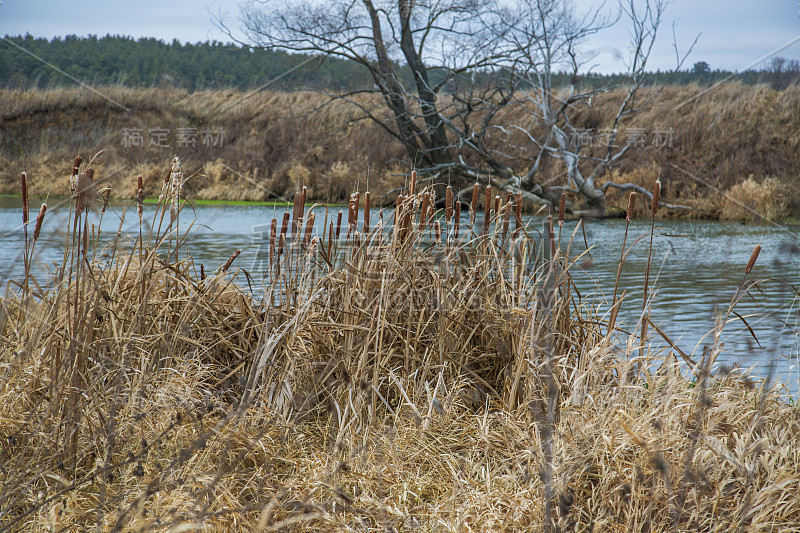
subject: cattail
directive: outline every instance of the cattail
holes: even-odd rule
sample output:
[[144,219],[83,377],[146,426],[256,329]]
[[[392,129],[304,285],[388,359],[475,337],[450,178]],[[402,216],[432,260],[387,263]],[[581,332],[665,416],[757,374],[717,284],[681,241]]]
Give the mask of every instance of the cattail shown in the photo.
[[369,191],[365,192],[364,216],[364,220],[363,233],[369,233],[370,229],[370,219],[371,195]]
[[47,209],[47,204],[43,203],[37,216],[33,236],[33,240],[34,242],[38,240],[43,222]]
[[202,262],[200,265],[200,273],[201,281],[203,281],[206,279],[205,268],[204,270],[204,265]]
[[500,207],[501,199],[500,195],[496,195],[495,197],[494,206],[494,210],[493,212],[495,217],[499,215],[500,211]]
[[448,185],[446,189],[446,196],[445,215],[446,215],[445,219],[448,225],[452,219],[453,215],[453,192],[452,187]]
[[140,222],[141,223],[143,215],[143,199],[144,197],[142,176],[140,174],[137,178],[137,211]]
[[241,249],[237,249],[230,257],[223,266],[222,268],[222,272],[227,272],[233,262],[240,254],[242,250]]
[[282,232],[279,237],[276,258],[276,263],[279,263],[282,253],[286,246],[286,232]]
[[471,222],[470,222],[473,226],[475,221],[478,203],[479,189],[479,185],[477,182],[473,187],[473,192],[470,207],[471,213],[470,211]]
[[327,255],[330,261],[331,259],[332,261],[331,256],[332,246],[334,238],[334,225],[333,221],[331,221],[329,226],[329,230],[327,248]]
[[508,200],[504,205],[503,214],[503,221],[502,234],[502,238],[505,239],[507,235],[509,227],[510,216],[511,210],[511,204]]
[[109,201],[109,197],[111,190],[111,186],[104,188],[102,193],[103,203],[101,210],[101,215],[104,214],[108,206]]
[[635,191],[632,191],[629,196],[629,200],[626,215],[626,223],[630,223],[632,219],[635,207],[637,194]]
[[409,197],[413,197],[415,194],[416,185],[417,177],[417,171],[413,170],[411,173],[409,188]]
[[27,173],[22,171],[21,176],[21,186],[23,209],[23,223],[26,227],[29,222],[29,207],[28,188]]
[[745,275],[749,275],[753,268],[756,262],[761,250],[761,245],[756,245],[752,252],[749,260],[745,269]]
[[653,192],[651,210],[652,215],[655,216],[657,213],[659,203],[661,188],[660,178],[656,180],[654,185]]
[[354,195],[354,214],[353,225],[354,229],[357,224],[359,215],[360,194],[361,193],[357,192]]
[[87,173],[85,172],[79,174],[77,182],[76,212],[76,213],[80,213],[86,210],[88,210],[87,193],[91,185],[91,180]]
[[355,207],[355,195],[351,194],[349,198],[348,207],[348,234],[353,231],[354,231],[357,218]]
[[547,230],[550,243],[551,258],[555,256],[556,250],[556,246],[554,230],[553,217],[549,214],[546,219]]
[[563,191],[560,198],[559,206],[558,219],[558,223],[560,227],[563,227],[565,217],[566,201],[566,195]]
[[70,190],[73,195],[77,187],[77,177],[79,172],[79,168],[83,158],[79,157],[75,157],[73,164],[73,167],[70,179]]
[[484,232],[488,232],[490,224],[491,216],[491,207],[492,197],[492,187],[488,184],[485,191],[485,215]]
[[455,210],[454,235],[456,239],[458,238],[460,229],[461,207],[461,203],[459,199],[455,204]]
[[435,222],[435,242],[437,245],[441,244],[442,240],[441,239],[441,228],[440,221],[438,220],[436,221]]
[[313,228],[315,218],[315,214],[312,212],[309,216],[305,228],[305,233],[303,241],[304,246],[310,244],[312,230]]
[[289,221],[290,215],[287,210],[287,212],[284,212],[281,229],[281,235],[285,236],[288,230]]
[[431,200],[429,192],[425,192],[423,196],[422,204],[421,208],[419,224],[422,230],[426,227],[428,217],[428,210],[430,206],[430,202]]
[[301,204],[300,211],[301,216],[305,215],[304,214],[306,201],[307,199],[307,185],[302,187],[300,203]]
[[170,212],[171,218],[171,223],[178,219],[180,198],[183,182],[183,178],[180,159],[176,157],[174,157],[170,178],[171,190]]
[[269,260],[270,265],[274,264],[274,259],[276,242],[277,226],[277,219],[273,218],[271,222],[270,235]]
[[336,231],[336,239],[337,241],[340,237],[341,229],[341,225],[343,217],[343,213],[340,209],[338,212],[337,218]]
[[298,227],[298,222],[300,215],[299,211],[301,202],[301,193],[295,192],[293,199],[293,206],[291,235],[293,237],[297,235]]

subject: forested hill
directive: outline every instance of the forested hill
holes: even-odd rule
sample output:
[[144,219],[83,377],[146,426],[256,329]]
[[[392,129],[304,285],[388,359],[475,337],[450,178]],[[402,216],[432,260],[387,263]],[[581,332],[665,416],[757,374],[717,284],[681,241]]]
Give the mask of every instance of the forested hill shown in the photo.
[[[57,87],[76,83],[54,67],[86,83],[98,85],[116,84],[131,87],[173,87],[191,91],[209,89],[235,88],[245,90],[269,84],[272,89],[285,90],[320,88],[338,91],[346,90],[371,89],[373,82],[365,68],[353,62],[340,59],[310,59],[305,55],[243,47],[229,43],[211,42],[184,44],[176,40],[170,43],[151,38],[135,39],[121,36],[89,37],[70,36],[48,40],[27,35],[0,39],[0,88],[24,89]],[[746,84],[766,83],[779,90],[800,80],[800,66],[797,60],[774,59],[762,70],[753,70],[737,73],[713,69],[704,61],[699,61],[686,71],[652,73],[648,75],[652,83],[681,85],[695,84],[708,85],[730,78]],[[583,75],[579,81],[584,85],[603,87],[626,81],[622,75]],[[412,83],[412,75],[405,69],[398,67],[397,72],[402,81]],[[555,76],[556,84],[575,82],[570,75]],[[489,72],[477,73],[477,80]],[[437,70],[430,73],[436,78]]]
[[[260,86],[281,76],[272,86],[276,88],[322,87],[336,89],[355,89],[371,83],[366,69],[354,63],[341,60],[313,60],[304,64],[309,56],[252,48],[244,48],[228,43],[213,42],[182,44],[176,40],[170,43],[151,38],[136,39],[121,36],[55,38],[51,40],[27,36],[6,38],[83,82],[101,85],[119,84],[131,87],[151,87],[164,85],[189,90],[231,88],[246,89]],[[75,83],[51,67],[5,41],[0,41],[0,85],[6,88],[44,88]]]

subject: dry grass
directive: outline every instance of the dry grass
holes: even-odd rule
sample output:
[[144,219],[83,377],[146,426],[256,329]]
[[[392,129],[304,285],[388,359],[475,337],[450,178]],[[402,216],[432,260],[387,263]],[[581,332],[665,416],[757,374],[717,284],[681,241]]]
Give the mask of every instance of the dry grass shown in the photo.
[[[101,91],[132,111],[128,113],[96,95],[75,89],[0,92],[0,108],[4,133],[0,154],[0,192],[17,192],[18,169],[28,170],[32,195],[60,194],[60,181],[69,170],[61,163],[78,153],[89,159],[102,151],[94,163],[98,176],[112,184],[115,197],[132,198],[137,193],[130,184],[131,170],[146,177],[146,194],[166,171],[161,162],[176,153],[182,158],[187,176],[196,174],[186,192],[203,199],[227,198],[259,200],[292,196],[300,180],[309,187],[312,201],[344,201],[353,190],[353,176],[362,176],[380,204],[389,204],[403,180],[396,163],[408,158],[400,144],[372,122],[358,119],[358,109],[339,100],[328,104],[326,96],[311,92],[258,93],[237,104],[245,95],[235,91],[205,91],[192,93],[171,89],[135,90],[109,86]],[[725,83],[700,96],[700,87],[666,87],[643,111],[621,125],[623,139],[631,127],[641,129],[646,143],[632,150],[605,178],[643,180],[648,189],[654,177],[661,177],[666,202],[698,207],[694,216],[714,217],[720,215],[719,203],[706,201],[730,189],[749,176],[759,184],[770,178],[790,186],[800,166],[800,89],[794,85],[783,91]],[[579,108],[572,122],[577,129],[598,132],[610,126],[624,93],[610,92]],[[144,128],[171,128],[170,149],[150,147],[127,149],[122,146],[122,128]],[[188,126],[225,132],[223,147],[176,147],[175,128]],[[521,147],[516,156],[526,156],[522,148],[535,151],[520,131],[506,137],[496,131],[490,148],[506,151]],[[564,175],[558,160],[545,159],[539,179],[544,184],[563,185]],[[777,217],[800,213],[800,197],[791,186]],[[526,113],[514,107],[499,114],[499,120],[525,121]],[[653,146],[655,130],[673,132],[670,146]],[[611,191],[609,203],[624,209],[624,196]],[[504,162],[524,174],[523,158]],[[365,96],[360,103],[374,110],[380,102]],[[587,155],[602,156],[600,147],[588,148]],[[652,97],[650,88],[642,90],[641,99]]]
[[[0,529],[15,531],[161,531],[396,530],[451,531],[526,530],[651,531],[796,530],[800,521],[800,416],[776,390],[757,386],[738,375],[707,372],[720,347],[716,343],[700,364],[688,369],[668,348],[641,350],[639,339],[608,327],[596,302],[583,302],[571,287],[569,236],[559,235],[554,258],[541,259],[539,242],[522,226],[502,237],[503,209],[487,229],[464,224],[456,241],[451,228],[442,223],[442,244],[434,243],[434,226],[420,216],[425,189],[406,198],[369,234],[344,230],[338,240],[320,234],[307,242],[274,224],[278,249],[258,299],[220,269],[201,277],[179,246],[187,222],[171,207],[169,193],[149,216],[158,231],[104,251],[89,249],[82,260],[83,213],[66,241],[63,276],[40,286],[32,273],[0,301],[0,438]],[[332,225],[334,216],[311,206],[301,217],[324,216]]]

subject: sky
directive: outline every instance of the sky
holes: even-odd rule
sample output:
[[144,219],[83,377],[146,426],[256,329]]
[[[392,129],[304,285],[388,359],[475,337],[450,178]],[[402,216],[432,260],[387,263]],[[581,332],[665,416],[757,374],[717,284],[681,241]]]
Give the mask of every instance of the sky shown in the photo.
[[[699,34],[698,42],[682,68],[690,68],[695,62],[705,61],[714,69],[741,70],[760,67],[755,62],[794,40],[798,41],[775,55],[800,60],[800,0],[672,0],[668,6],[658,39],[649,62],[650,70],[676,68],[676,56],[673,40],[673,26],[680,53],[684,54]],[[197,42],[209,40],[227,41],[231,40],[213,23],[214,15],[221,14],[234,33],[240,28],[238,17],[240,0],[134,0],[129,2],[89,0],[0,0],[0,35],[30,35],[48,38],[70,34],[84,36],[92,33],[99,36],[110,34],[138,37],[153,37],[167,41]],[[592,61],[596,72],[619,72],[626,69],[622,60],[628,38],[627,30],[621,25],[593,37],[585,46],[595,55]],[[578,11],[595,8],[599,3],[593,0],[572,0]],[[7,46],[0,46],[0,53],[9,53]],[[610,0],[606,5],[615,6],[614,0]]]

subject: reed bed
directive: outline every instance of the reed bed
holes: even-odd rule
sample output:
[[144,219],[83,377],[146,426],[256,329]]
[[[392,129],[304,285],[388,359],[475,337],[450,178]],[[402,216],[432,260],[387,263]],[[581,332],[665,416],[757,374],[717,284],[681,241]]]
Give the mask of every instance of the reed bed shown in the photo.
[[[538,231],[523,225],[521,198],[486,189],[484,217],[476,217],[480,191],[476,185],[466,215],[449,188],[440,210],[433,189],[419,187],[414,176],[393,208],[373,219],[370,192],[351,194],[346,216],[306,202],[306,190],[296,193],[293,212],[270,222],[267,275],[257,281],[237,267],[238,249],[220,266],[195,265],[183,250],[193,224],[183,212],[181,163],[176,159],[161,186],[161,196],[155,210],[136,199],[136,218],[152,220],[133,236],[115,235],[105,247],[91,224],[104,215],[109,191],[94,191],[93,174],[81,160],[75,160],[70,222],[62,262],[53,280],[39,280],[31,266],[44,208],[26,250],[25,279],[10,285],[0,304],[0,529],[11,531],[288,531],[292,530],[459,531],[690,531],[744,530],[797,531],[800,527],[800,412],[777,388],[712,366],[722,347],[719,334],[757,267],[758,247],[743,268],[743,280],[701,361],[692,361],[649,327],[648,300],[637,328],[649,337],[623,333],[615,321],[626,291],[615,288],[612,306],[581,299],[570,278],[582,259],[570,253],[574,235],[562,234],[564,207]],[[311,228],[323,216],[325,231],[318,235]]]

